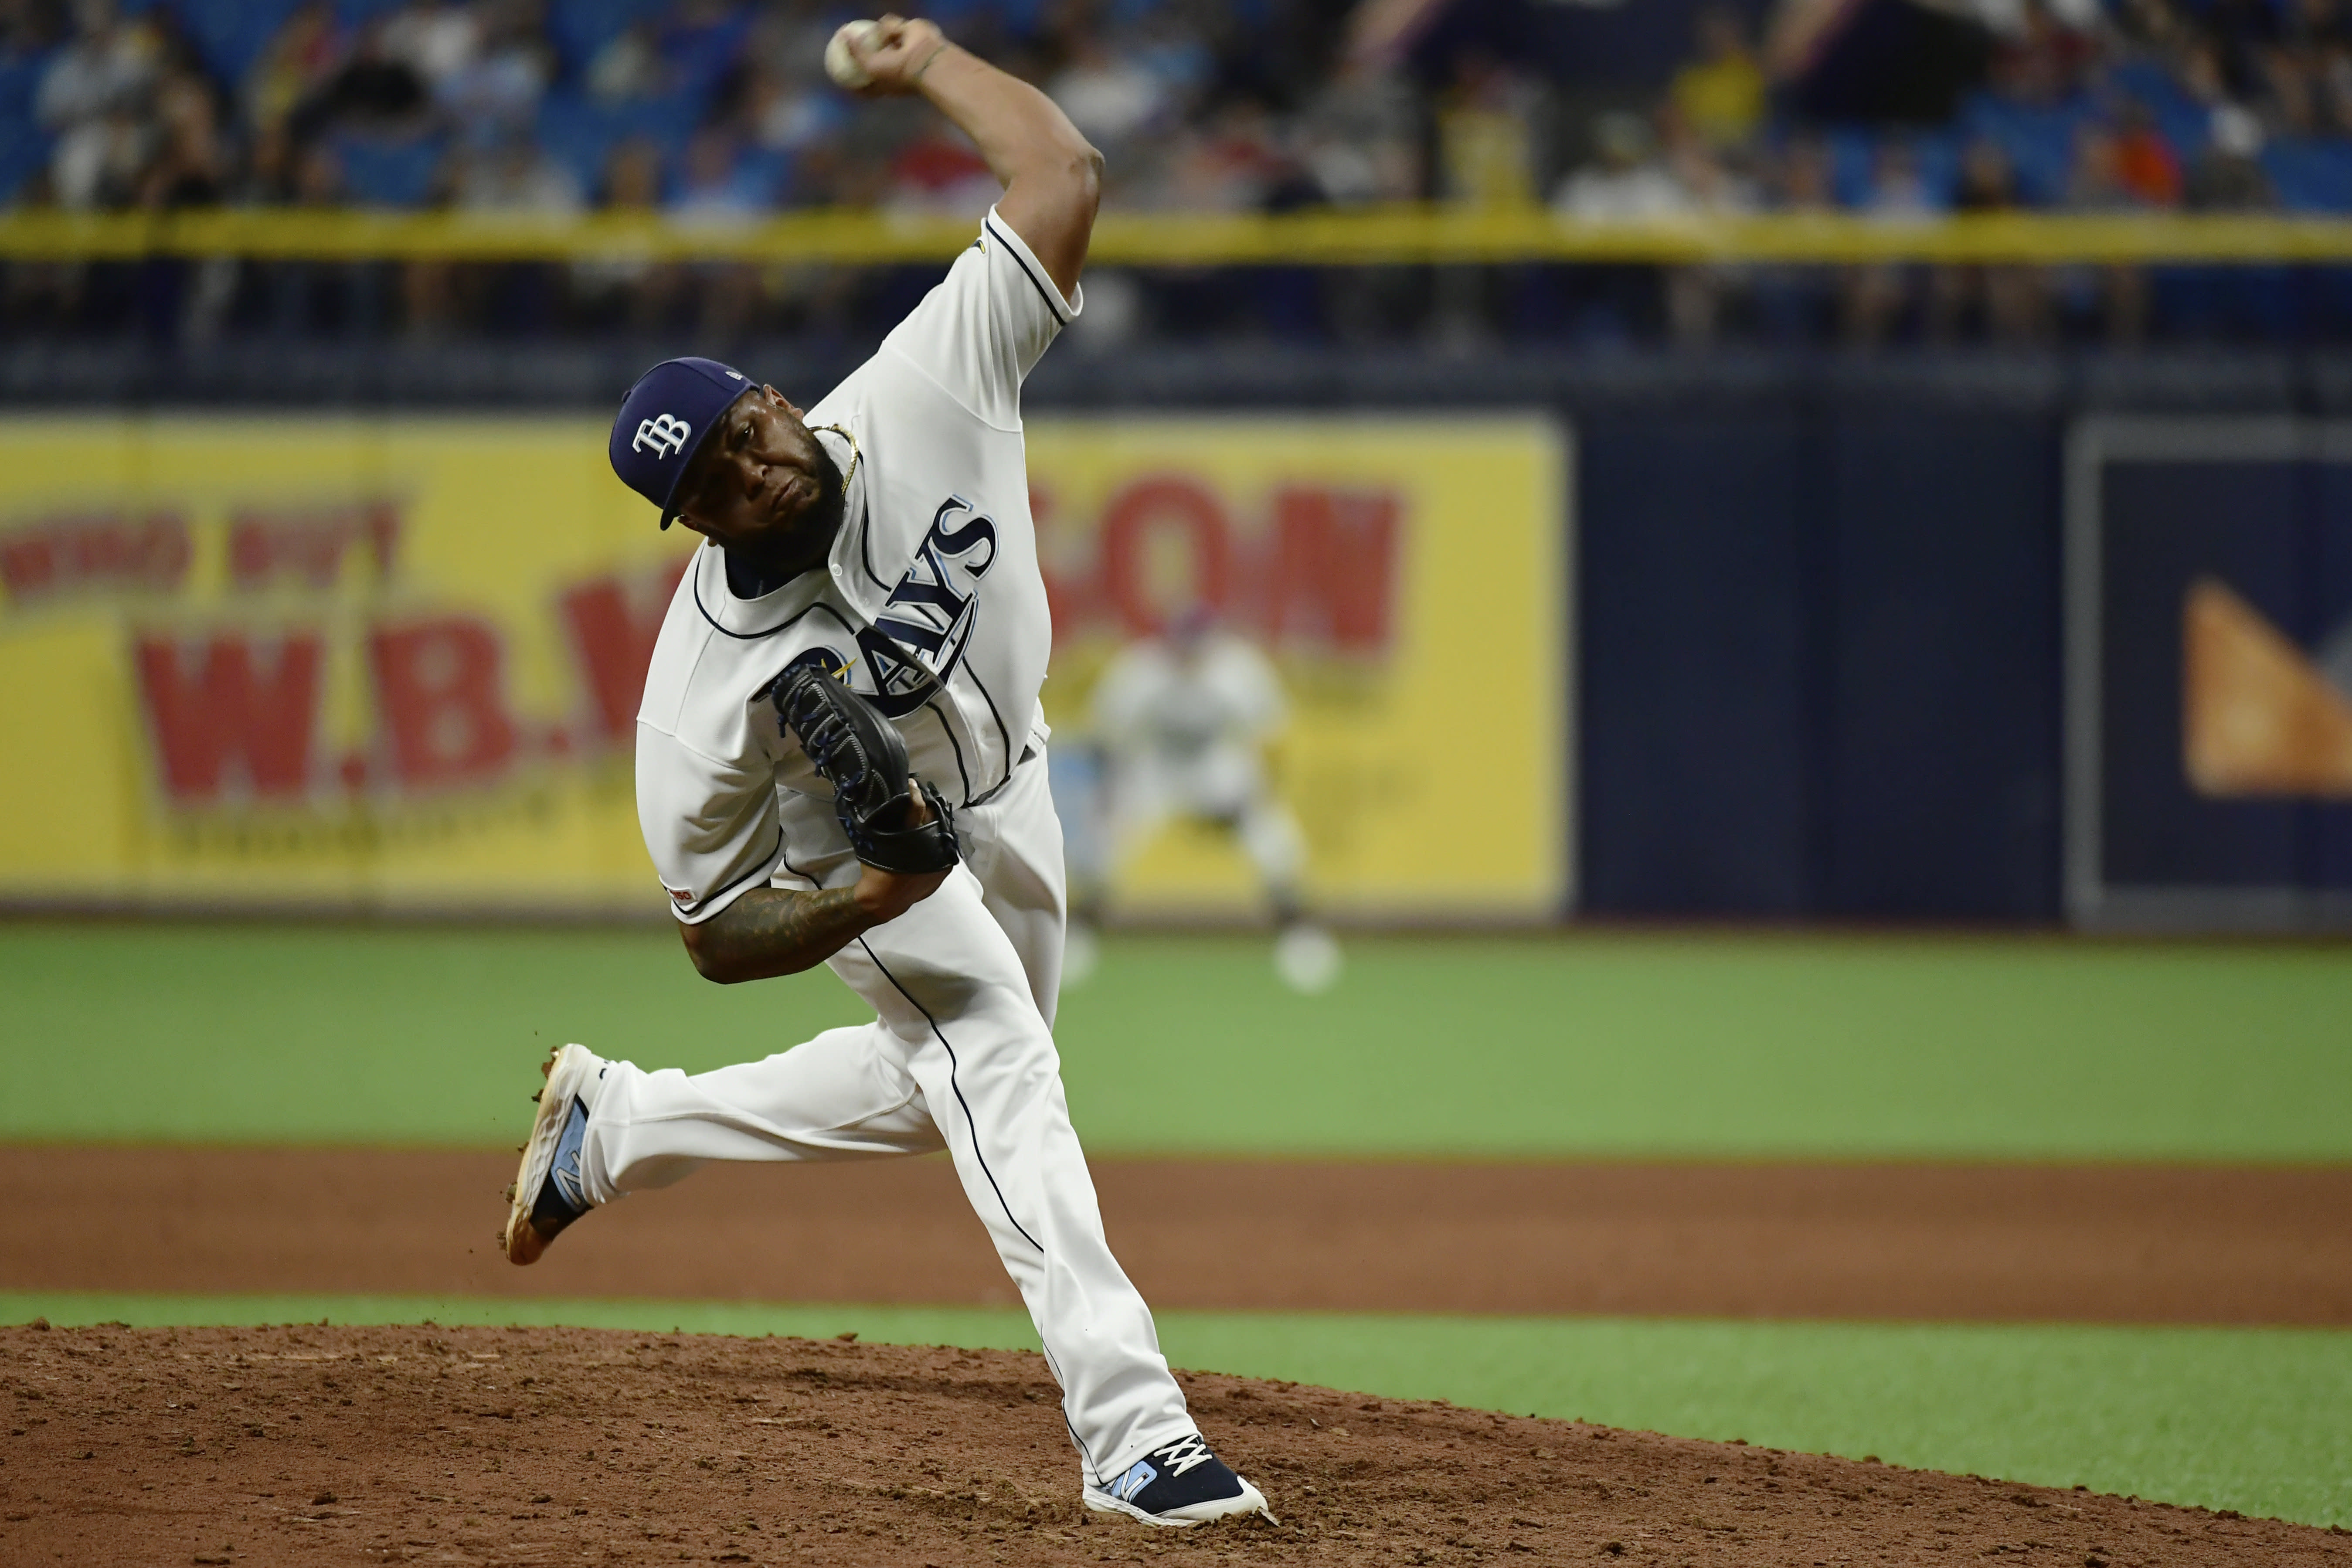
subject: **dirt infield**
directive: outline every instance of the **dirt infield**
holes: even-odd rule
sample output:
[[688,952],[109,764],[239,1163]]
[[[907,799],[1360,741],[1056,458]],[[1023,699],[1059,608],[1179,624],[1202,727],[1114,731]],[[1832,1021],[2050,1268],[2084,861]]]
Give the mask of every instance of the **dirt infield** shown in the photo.
[[1210,1440],[1265,1488],[1280,1518],[1174,1533],[1082,1513],[1073,1458],[1041,1358],[1009,1352],[556,1330],[443,1330],[425,1329],[0,1330],[0,1394],[10,1409],[0,1453],[0,1562],[29,1563],[854,1563],[862,1565],[1222,1561],[1328,1565],[1492,1562],[1942,1564],[2020,1554],[2052,1564],[2352,1564],[2352,1539],[2335,1531],[2117,1499],[1212,1375],[1184,1379]]
[[[2352,1324],[2352,1170],[1923,1165],[1460,1164],[1101,1161],[1096,1170],[1111,1239],[1157,1307],[2073,1321]],[[1013,1305],[1013,1294],[943,1160],[709,1169],[673,1189],[632,1196],[572,1230],[537,1268],[511,1268],[492,1246],[511,1158],[467,1152],[108,1150],[0,1148],[0,1279],[12,1289],[411,1293]]]

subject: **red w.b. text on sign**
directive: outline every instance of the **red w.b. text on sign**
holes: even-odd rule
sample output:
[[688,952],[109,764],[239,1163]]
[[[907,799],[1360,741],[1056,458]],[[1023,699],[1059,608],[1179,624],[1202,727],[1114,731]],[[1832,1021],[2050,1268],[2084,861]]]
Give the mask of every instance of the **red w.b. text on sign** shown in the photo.
[[[401,580],[398,554],[405,523],[401,503],[379,498],[229,508],[224,526],[202,536],[218,541],[223,599],[188,606],[181,619],[144,612],[130,635],[130,661],[159,798],[173,808],[310,808],[341,802],[432,797],[499,787],[524,773],[621,752],[631,746],[643,679],[678,566],[557,583],[546,604],[544,628],[521,627],[499,616],[437,604]],[[177,590],[190,578],[189,529],[179,511],[145,526],[170,525],[177,553],[117,531],[102,546],[89,513],[13,537],[24,580],[52,592],[129,584]],[[519,705],[513,689],[517,636],[543,636],[564,664],[569,712],[538,717]],[[330,724],[330,694],[341,686],[360,694],[359,710]]]
[[1392,488],[1284,484],[1254,497],[1234,499],[1201,475],[1164,470],[1138,477],[1111,492],[1091,519],[1068,514],[1050,487],[1033,485],[1032,504],[1042,531],[1060,544],[1046,567],[1056,629],[1071,633],[1095,626],[1130,637],[1156,634],[1187,612],[1204,611],[1276,647],[1355,656],[1384,654],[1393,643],[1405,503]]
[[623,751],[633,743],[635,711],[659,619],[636,606],[658,602],[656,584],[635,584],[614,575],[572,585],[557,602],[581,696],[573,721],[535,724],[518,712],[509,689],[511,658],[508,632],[488,616],[394,615],[364,626],[359,650],[373,714],[369,732],[340,750],[328,745],[321,721],[330,640],[320,626],[280,630],[216,626],[188,633],[147,630],[134,637],[133,660],[161,795],[175,806],[204,807],[242,803],[295,805],[320,794],[432,795],[503,784],[527,765]]
[[215,801],[239,795],[264,800],[298,800],[309,786],[323,658],[323,642],[315,631],[266,637],[232,631],[192,638],[142,637],[134,642],[134,660],[164,795],[177,801]]

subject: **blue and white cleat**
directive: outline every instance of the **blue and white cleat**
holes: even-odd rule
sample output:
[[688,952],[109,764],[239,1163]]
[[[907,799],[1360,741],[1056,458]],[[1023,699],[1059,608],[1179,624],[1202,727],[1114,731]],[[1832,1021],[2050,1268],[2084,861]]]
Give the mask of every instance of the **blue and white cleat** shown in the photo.
[[584,1135],[596,1088],[608,1063],[577,1044],[567,1044],[552,1054],[542,1070],[547,1078],[531,1132],[524,1147],[517,1182],[509,1191],[509,1214],[502,1238],[509,1262],[523,1266],[536,1261],[558,1233],[593,1208],[583,1190],[580,1167]]
[[1085,1505],[1095,1511],[1120,1513],[1154,1526],[1186,1527],[1238,1515],[1256,1514],[1276,1523],[1263,1494],[1213,1454],[1197,1432],[1148,1452],[1105,1489],[1087,1484],[1084,1491]]

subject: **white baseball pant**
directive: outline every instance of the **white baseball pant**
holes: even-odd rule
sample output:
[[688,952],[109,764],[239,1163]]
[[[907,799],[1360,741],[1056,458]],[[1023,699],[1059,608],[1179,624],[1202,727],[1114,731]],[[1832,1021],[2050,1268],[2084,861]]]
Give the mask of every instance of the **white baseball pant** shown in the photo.
[[[1064,1394],[1065,1418],[1094,1485],[1105,1486],[1149,1450],[1196,1429],[1159,1346],[1151,1313],[1108,1247],[1089,1173],[1069,1117],[1050,1026],[1059,978],[1066,902],[1061,837],[1041,745],[994,798],[956,814],[967,859],[929,899],[852,943],[828,963],[879,1015],[873,1024],[833,1029],[777,1056],[692,1076],[615,1062],[599,1087],[582,1155],[587,1193],[597,1204],[680,1179],[704,1160],[794,1162],[950,1152],[966,1193],[1022,1295]],[[786,795],[788,842],[828,846],[815,859],[791,854],[792,871],[824,887],[852,885],[859,870],[827,803]]]
[[1295,817],[1275,792],[1264,786],[1255,752],[1234,743],[1218,745],[1199,760],[1173,763],[1150,752],[1118,760],[1111,772],[1111,836],[1115,853],[1123,858],[1133,854],[1172,816],[1181,815],[1232,823],[1241,847],[1268,888],[1286,892],[1296,889],[1304,868],[1307,846]]

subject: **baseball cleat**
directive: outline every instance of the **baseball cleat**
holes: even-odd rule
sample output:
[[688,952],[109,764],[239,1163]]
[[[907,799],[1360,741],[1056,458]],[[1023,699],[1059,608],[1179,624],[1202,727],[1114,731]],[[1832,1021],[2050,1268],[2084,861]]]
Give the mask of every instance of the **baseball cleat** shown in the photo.
[[1106,1488],[1085,1487],[1085,1505],[1095,1511],[1121,1513],[1150,1525],[1181,1528],[1242,1514],[1256,1514],[1276,1523],[1262,1493],[1212,1454],[1202,1437],[1196,1433],[1149,1451]]
[[587,1100],[608,1063],[577,1044],[569,1044],[551,1054],[542,1069],[547,1079],[530,1138],[520,1151],[522,1157],[517,1182],[508,1192],[510,1211],[502,1238],[510,1263],[527,1265],[535,1262],[556,1236],[592,1207],[583,1187],[579,1163],[590,1110]]

